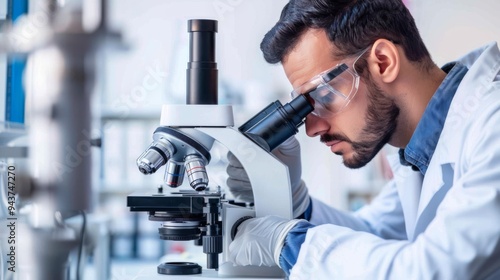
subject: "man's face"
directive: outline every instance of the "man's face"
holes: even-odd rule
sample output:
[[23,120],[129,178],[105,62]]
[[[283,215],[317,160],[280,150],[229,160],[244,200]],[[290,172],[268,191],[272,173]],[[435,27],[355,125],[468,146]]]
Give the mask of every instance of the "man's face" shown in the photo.
[[[367,164],[390,139],[396,128],[399,109],[393,101],[369,79],[362,79],[357,93],[347,106],[341,112],[329,117],[319,117],[313,114],[308,115],[305,122],[307,135],[311,137],[320,136],[320,141],[329,146],[332,152],[343,157],[343,161],[346,166],[352,168],[358,168]],[[295,89],[316,75],[344,61],[334,59],[333,54],[334,47],[323,30],[310,30],[303,34],[300,40],[293,50],[284,58],[283,65],[286,75]],[[351,63],[347,63],[349,67],[353,67]]]

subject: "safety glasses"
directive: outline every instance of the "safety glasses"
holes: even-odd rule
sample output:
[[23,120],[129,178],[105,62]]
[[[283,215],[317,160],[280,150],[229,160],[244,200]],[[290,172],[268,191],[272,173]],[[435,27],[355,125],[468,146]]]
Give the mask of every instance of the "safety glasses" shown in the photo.
[[358,91],[360,77],[355,69],[355,65],[359,58],[370,48],[368,48],[363,51],[354,60],[351,68],[345,63],[338,64],[334,67],[323,72],[315,76],[310,80],[292,91],[291,94],[292,99],[301,94],[305,94],[314,104],[314,109],[313,114],[319,117],[326,118],[331,117],[341,112],[349,103]]

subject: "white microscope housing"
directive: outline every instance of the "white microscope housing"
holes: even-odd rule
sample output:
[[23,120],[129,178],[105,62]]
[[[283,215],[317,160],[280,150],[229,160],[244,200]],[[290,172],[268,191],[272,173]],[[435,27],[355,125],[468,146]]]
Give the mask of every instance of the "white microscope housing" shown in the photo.
[[[187,105],[163,105],[160,125],[153,134],[153,142],[137,160],[138,169],[144,174],[153,174],[165,164],[164,184],[169,188],[160,188],[155,193],[137,193],[128,196],[127,203],[131,211],[143,211],[149,213],[150,220],[163,222],[159,230],[161,240],[195,240],[195,244],[203,246],[203,252],[207,254],[207,268],[218,270],[218,275],[231,276],[284,277],[283,271],[277,267],[235,266],[228,261],[229,246],[240,223],[247,218],[274,215],[292,220],[292,198],[288,168],[269,152],[297,132],[304,119],[314,108],[305,95],[300,95],[284,106],[278,101],[272,103],[236,130],[231,105],[217,105],[217,72],[215,60],[215,33],[217,29],[217,22],[212,20],[190,20],[187,27],[191,37],[190,56],[187,72]],[[248,176],[252,187],[254,202],[253,207],[239,206],[229,203],[220,191],[215,191],[208,188],[209,178],[205,167],[211,162],[211,150],[215,141],[233,154],[240,161]],[[201,268],[198,264],[173,262],[160,264],[157,273],[171,275],[203,273]],[[176,189],[184,180],[185,174],[193,191],[181,191]]]

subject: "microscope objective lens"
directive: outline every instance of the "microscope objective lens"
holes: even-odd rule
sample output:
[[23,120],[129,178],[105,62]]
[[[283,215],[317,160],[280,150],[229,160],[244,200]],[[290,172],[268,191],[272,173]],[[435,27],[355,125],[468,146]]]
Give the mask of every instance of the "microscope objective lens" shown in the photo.
[[202,158],[198,155],[190,155],[186,157],[185,164],[186,171],[188,178],[190,184],[193,189],[197,191],[202,191],[206,189],[208,184],[208,178],[205,167],[205,164]]
[[168,162],[173,153],[174,149],[171,143],[167,140],[161,137],[160,139],[151,143],[147,150],[142,153],[137,160],[137,165],[140,172],[146,175],[155,173],[156,171]]
[[182,185],[184,177],[185,170],[184,163],[182,162],[176,162],[172,160],[170,160],[167,164],[165,172],[164,181],[169,187],[174,188],[178,187],[178,186]]

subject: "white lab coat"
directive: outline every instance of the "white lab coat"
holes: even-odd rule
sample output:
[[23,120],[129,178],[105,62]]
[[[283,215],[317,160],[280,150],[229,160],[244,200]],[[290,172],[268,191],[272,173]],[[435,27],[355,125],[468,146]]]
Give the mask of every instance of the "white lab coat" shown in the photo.
[[291,271],[290,279],[461,279],[500,279],[500,72],[500,52],[495,42],[460,59],[469,69],[458,89],[452,102],[439,140],[425,177],[407,167],[401,166],[397,157],[390,159],[395,177],[372,203],[353,214],[340,212],[314,199],[311,223],[320,225],[309,230],[300,251],[297,262]]

